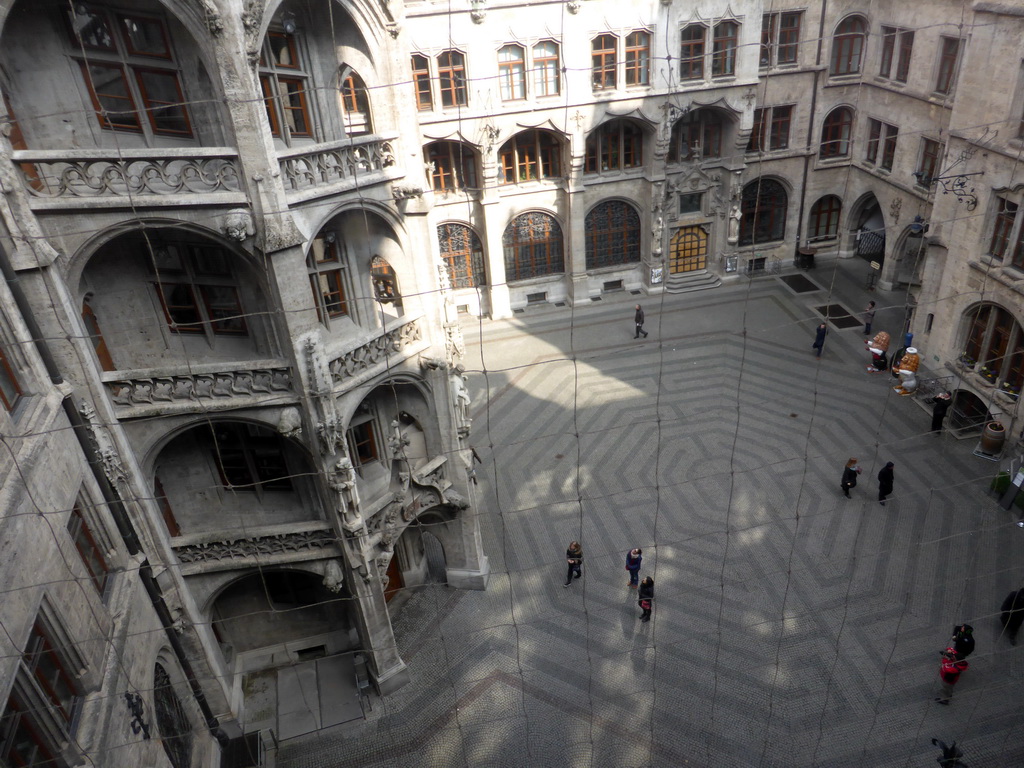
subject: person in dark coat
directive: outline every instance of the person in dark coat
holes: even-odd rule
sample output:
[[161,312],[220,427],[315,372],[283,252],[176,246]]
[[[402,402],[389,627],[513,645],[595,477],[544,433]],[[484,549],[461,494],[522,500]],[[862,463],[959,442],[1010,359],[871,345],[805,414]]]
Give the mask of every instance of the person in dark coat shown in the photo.
[[1011,644],[1016,646],[1016,636],[1024,621],[1024,588],[1009,593],[1002,603],[1000,621]]
[[951,404],[951,393],[947,391],[936,396],[933,400],[933,406],[931,427],[931,431],[937,435],[941,434],[943,421]]
[[883,468],[878,472],[879,492],[879,503],[884,506],[886,503],[886,497],[893,492],[894,476],[894,462],[887,462]]
[[638,594],[638,603],[642,610],[641,616],[639,617],[641,621],[646,622],[650,620],[653,606],[654,594],[654,581],[650,576],[644,578],[639,587]]
[[851,498],[849,490],[856,486],[857,478],[862,471],[857,464],[857,458],[850,458],[846,464],[841,479],[841,488],[846,498]]
[[953,633],[950,647],[952,647],[958,660],[966,659],[973,651],[975,647],[975,640],[973,636],[973,627],[968,624],[962,624],[953,628]]
[[636,588],[638,584],[639,580],[638,574],[642,563],[642,550],[639,548],[634,548],[627,553],[625,567],[630,575],[630,579],[628,586],[632,588]]
[[573,540],[567,549],[566,556],[568,566],[566,580],[563,586],[568,587],[574,578],[581,578],[582,574],[581,569],[582,568],[583,556],[582,548],[579,542]]
[[649,334],[642,329],[645,321],[645,315],[643,310],[638,303],[635,307],[635,334],[634,339],[638,338],[641,334],[646,338]]
[[827,325],[823,322],[817,327],[816,332],[815,340],[811,347],[816,350],[816,357],[820,358],[822,353],[824,343],[827,332]]

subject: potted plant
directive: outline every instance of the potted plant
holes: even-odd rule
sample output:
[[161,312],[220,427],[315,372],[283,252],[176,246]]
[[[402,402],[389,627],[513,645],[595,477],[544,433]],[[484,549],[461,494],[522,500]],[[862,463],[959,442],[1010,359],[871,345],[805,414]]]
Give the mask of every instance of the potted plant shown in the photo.
[[976,364],[976,360],[966,353],[962,353],[956,362],[957,366],[965,370],[973,370]]
[[1013,400],[1017,400],[1020,394],[1020,387],[1012,384],[1007,381],[1002,381],[999,386],[999,391]]
[[997,376],[997,372],[993,369],[986,366],[982,366],[976,370],[980,378],[983,385],[990,386],[994,386]]

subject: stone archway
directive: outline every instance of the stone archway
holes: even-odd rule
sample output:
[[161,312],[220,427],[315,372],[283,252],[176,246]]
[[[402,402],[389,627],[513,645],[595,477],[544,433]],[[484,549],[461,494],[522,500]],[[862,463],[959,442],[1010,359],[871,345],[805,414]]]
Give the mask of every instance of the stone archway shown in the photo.
[[848,223],[850,234],[850,247],[853,255],[870,262],[884,263],[886,247],[886,226],[884,214],[878,201],[874,194],[869,193],[856,202],[851,209]]

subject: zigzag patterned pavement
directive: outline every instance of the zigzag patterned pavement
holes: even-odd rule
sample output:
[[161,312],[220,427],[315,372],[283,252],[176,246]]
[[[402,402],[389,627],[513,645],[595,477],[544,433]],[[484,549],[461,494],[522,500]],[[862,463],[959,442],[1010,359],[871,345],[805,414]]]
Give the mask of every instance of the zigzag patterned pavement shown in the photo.
[[[475,415],[472,441],[485,461],[476,502],[493,573],[486,593],[434,587],[415,593],[393,620],[413,682],[375,705],[368,720],[283,744],[278,766],[924,766],[940,755],[930,739],[958,740],[971,768],[1024,765],[1024,655],[999,635],[998,608],[1005,593],[1024,584],[1024,533],[985,491],[1000,465],[970,455],[976,442],[929,435],[929,412],[892,392],[890,377],[867,375],[861,329],[831,330],[820,363],[811,352],[816,305],[839,302],[856,311],[867,302],[850,265],[838,262],[834,291],[796,295],[773,277],[683,296],[644,297],[649,339],[632,340],[632,296],[583,307],[550,310],[467,330]],[[956,622],[973,624],[978,646],[948,708],[937,704],[939,654]],[[656,581],[655,617],[643,625],[622,563],[633,545],[644,548],[643,573]],[[899,335],[904,295],[879,292],[875,328]],[[565,545],[576,538],[585,546],[584,578],[563,589]],[[876,472],[888,460],[895,461],[896,488],[886,507],[877,504]],[[849,456],[858,456],[865,471],[848,501],[838,488],[842,467]]]

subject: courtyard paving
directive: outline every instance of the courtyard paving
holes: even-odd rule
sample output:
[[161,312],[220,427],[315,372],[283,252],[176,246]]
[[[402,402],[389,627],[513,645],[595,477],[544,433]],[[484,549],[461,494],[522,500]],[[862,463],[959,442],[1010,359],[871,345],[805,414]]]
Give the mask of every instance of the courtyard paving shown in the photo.
[[[389,766],[927,766],[938,756],[932,737],[959,742],[971,768],[1024,765],[1024,649],[999,636],[998,607],[1005,593],[1024,585],[1024,532],[986,491],[1000,464],[971,455],[977,441],[929,434],[929,413],[912,399],[895,395],[888,375],[869,375],[861,327],[831,328],[820,363],[811,352],[817,307],[834,303],[858,313],[871,297],[880,304],[874,328],[902,336],[905,293],[866,290],[864,261],[822,261],[808,276],[818,290],[798,293],[778,277],[741,278],[712,291],[651,297],[618,293],[581,306],[532,309],[507,321],[465,320],[474,420],[471,441],[483,460],[475,502],[492,571],[486,592],[461,592],[439,585],[419,590],[394,615],[395,634],[413,681],[387,699],[374,698],[367,719],[284,742],[275,758],[280,767]],[[978,646],[948,708],[937,704],[939,654],[956,622],[973,624]],[[636,545],[644,549],[643,571],[657,583],[653,622],[643,624],[624,567],[625,552]],[[566,544],[576,538],[585,548],[584,578],[563,589]],[[865,472],[849,501],[839,491],[841,469],[849,456],[858,457]],[[877,503],[875,474],[889,460],[895,461],[895,492],[885,508]],[[632,306],[643,303],[650,337],[633,340]],[[926,365],[927,339],[918,339]]]

